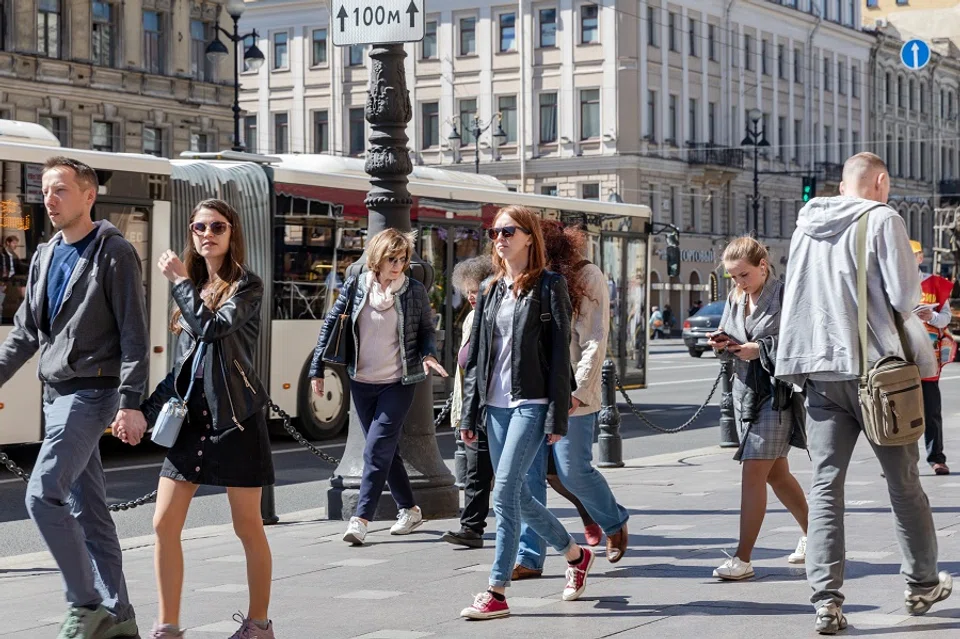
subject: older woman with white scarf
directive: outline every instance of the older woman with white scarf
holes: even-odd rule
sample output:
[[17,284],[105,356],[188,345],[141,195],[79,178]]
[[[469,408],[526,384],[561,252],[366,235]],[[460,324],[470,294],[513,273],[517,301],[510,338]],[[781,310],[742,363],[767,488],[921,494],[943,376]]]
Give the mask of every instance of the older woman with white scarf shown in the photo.
[[[403,424],[413,401],[415,385],[428,378],[431,369],[446,378],[447,373],[437,361],[432,311],[426,289],[421,283],[403,274],[413,254],[413,236],[389,228],[371,238],[366,250],[367,271],[349,279],[344,285],[320,332],[310,372],[314,393],[323,394],[324,368],[323,356],[331,339],[345,339],[347,372],[351,380],[350,389],[365,438],[364,465],[356,514],[350,521],[343,540],[353,545],[363,545],[368,524],[374,516],[380,496],[386,483],[399,509],[398,519],[390,531],[393,535],[410,534],[423,523],[422,513],[415,503],[412,488],[399,452],[399,442]],[[343,322],[343,316],[350,317],[351,323]],[[350,328],[338,330],[337,323]]]
[[802,403],[799,396],[794,397],[792,386],[774,379],[783,289],[783,283],[772,275],[766,248],[753,237],[740,237],[729,244],[722,257],[725,269],[735,284],[726,304],[719,330],[711,335],[710,345],[723,357],[734,361],[734,404],[741,444],[735,458],[742,462],[740,539],[736,554],[715,570],[714,576],[724,580],[741,580],[755,576],[750,559],[766,513],[768,483],[803,531],[796,550],[787,560],[791,563],[804,563],[805,556],[808,507],[804,491],[790,471],[787,455],[791,445],[805,448]]

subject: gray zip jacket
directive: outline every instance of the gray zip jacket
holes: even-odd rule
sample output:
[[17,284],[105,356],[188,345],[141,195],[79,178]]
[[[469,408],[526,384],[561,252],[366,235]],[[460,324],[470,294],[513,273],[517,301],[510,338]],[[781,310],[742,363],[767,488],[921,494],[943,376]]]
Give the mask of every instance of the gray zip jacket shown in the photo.
[[[898,355],[918,364],[923,378],[936,375],[936,364],[925,328],[913,312],[921,297],[919,275],[904,222],[898,213],[887,206],[863,199],[842,196],[812,199],[800,212],[791,244],[787,269],[775,373],[776,378],[802,386],[806,379],[837,381],[857,379],[862,373],[858,335],[858,312],[867,312],[868,359],[871,366],[884,356]],[[859,217],[869,213],[867,232],[867,269],[868,309],[857,309],[857,269],[856,230]],[[895,311],[903,317],[907,339],[904,349],[894,319]]]
[[47,276],[54,249],[63,239],[59,232],[48,242],[39,246],[30,264],[25,299],[14,318],[14,328],[0,347],[0,385],[5,384],[39,349],[40,355],[38,375],[41,381],[53,384],[66,383],[82,388],[88,378],[118,378],[122,408],[138,410],[147,385],[149,340],[147,327],[145,298],[140,260],[135,249],[109,221],[96,221],[97,235],[79,259],[67,284],[60,310],[52,320],[50,334],[46,332],[42,321],[46,296]]

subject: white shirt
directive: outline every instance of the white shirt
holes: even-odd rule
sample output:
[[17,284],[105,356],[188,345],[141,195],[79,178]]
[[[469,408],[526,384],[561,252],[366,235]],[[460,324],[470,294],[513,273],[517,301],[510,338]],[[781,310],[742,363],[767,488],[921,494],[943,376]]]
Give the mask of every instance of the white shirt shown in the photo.
[[548,404],[548,399],[514,399],[512,395],[512,351],[514,316],[518,301],[512,290],[513,283],[504,278],[508,290],[503,297],[498,310],[494,327],[493,344],[493,365],[487,391],[487,405],[497,408],[515,408],[528,404]]

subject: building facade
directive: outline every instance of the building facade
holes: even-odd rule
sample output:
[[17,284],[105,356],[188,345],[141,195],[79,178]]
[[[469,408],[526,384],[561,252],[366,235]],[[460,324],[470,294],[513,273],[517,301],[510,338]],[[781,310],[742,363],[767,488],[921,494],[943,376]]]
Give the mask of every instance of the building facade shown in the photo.
[[[775,268],[782,269],[801,200],[801,175],[817,175],[819,194],[836,192],[842,160],[867,141],[869,106],[868,75],[875,38],[861,31],[861,3],[854,0],[596,0],[543,0],[512,2],[452,0],[428,7],[425,41],[407,45],[406,70],[415,115],[407,130],[415,162],[471,170],[478,153],[482,170],[526,191],[589,199],[614,198],[652,206],[656,221],[681,229],[681,276],[667,279],[662,235],[656,239],[652,269],[653,303],[681,310],[718,288],[720,252],[731,237],[756,229],[772,250]],[[363,116],[369,72],[365,47],[333,48],[327,8],[304,0],[254,0],[244,18],[259,31],[267,62],[258,72],[242,75],[246,138],[259,150],[363,155],[367,132]],[[742,145],[753,109],[769,146],[759,151],[756,223],[754,219],[754,148]],[[487,129],[476,142],[472,131],[475,117]]]
[[206,59],[205,50],[221,12],[223,2],[192,0],[21,0],[3,3],[0,26],[0,117],[43,124],[59,138],[63,146],[173,156],[187,149],[210,150],[229,147],[232,141],[233,56],[216,64]]

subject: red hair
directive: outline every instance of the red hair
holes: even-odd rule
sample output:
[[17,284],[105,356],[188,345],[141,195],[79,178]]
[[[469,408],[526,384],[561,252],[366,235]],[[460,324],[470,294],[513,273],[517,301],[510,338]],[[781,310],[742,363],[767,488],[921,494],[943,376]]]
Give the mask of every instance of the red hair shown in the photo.
[[581,230],[572,226],[564,226],[559,221],[542,221],[542,231],[549,262],[549,268],[563,276],[567,283],[574,315],[578,315],[583,300],[587,295],[586,286],[580,274],[581,268],[577,268],[583,260],[583,248],[586,242],[586,234]]
[[[515,278],[514,289],[518,296],[528,291],[540,278],[546,267],[546,255],[544,239],[538,214],[531,209],[522,206],[512,205],[500,209],[494,219],[492,226],[496,227],[497,221],[504,216],[510,216],[517,226],[530,233],[533,242],[528,248],[528,263],[525,271]],[[504,261],[498,254],[493,244],[491,257],[494,269],[494,275],[487,290],[491,290],[506,274],[506,266]]]

